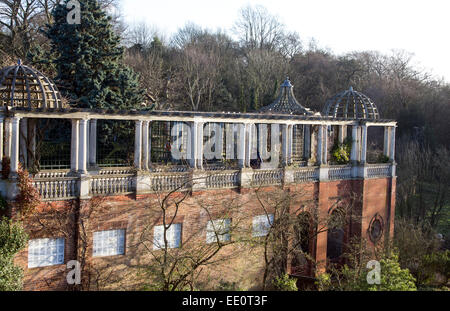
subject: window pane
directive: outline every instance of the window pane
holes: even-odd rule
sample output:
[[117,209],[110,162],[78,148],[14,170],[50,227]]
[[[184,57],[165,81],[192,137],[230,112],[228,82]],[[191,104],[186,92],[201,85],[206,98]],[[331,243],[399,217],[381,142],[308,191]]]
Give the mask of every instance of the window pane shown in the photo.
[[265,215],[255,216],[253,219],[253,235],[254,237],[265,236],[267,235],[271,226],[273,222],[274,215],[272,214],[267,214],[269,215]]
[[64,238],[45,238],[43,239],[34,239],[29,241],[28,250],[28,267],[31,268],[40,267],[63,264],[64,262]]
[[110,230],[106,231],[94,232],[94,240],[93,255],[94,257],[105,256],[109,256],[120,255],[124,254],[125,245],[125,232],[124,228],[119,230]]
[[[166,236],[168,244],[167,247],[170,248],[177,248],[181,246],[181,224],[172,224],[166,232]],[[164,248],[164,230],[163,225],[159,225],[161,226],[155,226],[154,229],[154,236],[153,249],[160,249]]]
[[231,219],[219,219],[217,220],[209,221],[207,225],[207,229],[206,238],[207,243],[213,243],[217,242],[217,236],[219,239],[219,241],[223,242],[230,241],[231,237],[229,231],[230,231]]

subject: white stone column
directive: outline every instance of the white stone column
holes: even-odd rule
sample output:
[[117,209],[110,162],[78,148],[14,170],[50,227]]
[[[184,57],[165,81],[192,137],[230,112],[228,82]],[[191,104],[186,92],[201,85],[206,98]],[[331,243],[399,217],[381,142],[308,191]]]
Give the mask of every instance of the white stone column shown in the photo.
[[286,162],[288,166],[292,164],[293,148],[293,125],[288,125],[288,136],[287,134],[288,140],[287,158],[287,162]]
[[78,168],[79,160],[78,162],[79,154],[79,120],[77,119],[71,119],[72,123],[71,142],[71,171],[74,172],[78,172]]
[[281,145],[282,157],[281,161],[283,166],[287,166],[288,160],[288,125],[284,124],[281,124],[281,136],[282,140]]
[[394,126],[392,127],[391,128],[390,148],[389,155],[390,161],[393,163],[395,163],[395,153],[396,135],[396,127]]
[[244,168],[246,163],[246,125],[244,124],[234,124],[237,128],[237,155],[239,166],[239,167]]
[[352,141],[351,158],[351,162],[355,163],[359,160],[357,159],[358,157],[358,126],[356,125],[352,125]]
[[12,139],[11,137],[12,133],[12,123],[11,118],[6,118],[5,121],[5,151],[4,156],[10,158],[11,158],[11,145]]
[[151,152],[152,147],[152,143],[151,139],[152,135],[151,129],[152,123],[150,120],[148,123],[148,138],[149,136],[148,145],[148,156],[147,167],[150,169],[152,161]]
[[10,172],[12,176],[15,176],[17,173],[19,165],[19,147],[20,125],[20,117],[13,117],[11,121],[11,164],[11,168]]
[[96,166],[96,162],[97,152],[96,153],[97,145],[97,121],[96,119],[92,119],[89,123],[90,123],[89,136],[89,166],[94,167]]
[[327,165],[328,163],[328,125],[323,125],[323,149],[322,160],[322,164]]
[[364,164],[366,163],[367,159],[367,143],[368,127],[369,126],[365,125],[363,127],[362,125],[362,130],[361,149],[361,163]]
[[245,165],[246,167],[250,167],[250,162],[252,157],[253,145],[253,141],[255,137],[253,137],[253,130],[254,124],[248,123],[246,124],[245,125],[245,134],[246,138],[245,149]]
[[4,129],[4,117],[2,116],[0,116],[0,170],[2,170],[2,162],[4,155],[3,143]]
[[340,144],[342,144],[346,138],[347,131],[347,127],[344,125],[340,125],[339,127],[338,140]]
[[142,167],[145,171],[149,169],[149,121],[143,121],[142,136],[142,142],[143,140],[142,149],[143,154],[142,159]]
[[324,142],[323,135],[323,126],[321,125],[319,125],[317,140],[318,141],[317,146],[317,161],[319,165],[322,165],[323,161],[323,140]]
[[138,121],[135,121],[135,140],[134,161],[134,165],[136,169],[140,170],[142,167],[142,125],[143,121],[139,120],[136,120]]
[[387,126],[385,126],[384,129],[384,142],[383,155],[387,157],[391,156],[390,155],[390,145],[391,131],[391,127]]
[[79,153],[78,158],[79,162],[78,166],[78,170],[80,174],[87,174],[87,170],[88,144],[87,145],[88,139],[88,130],[89,120],[85,119],[81,119],[79,122]]
[[197,122],[197,142],[196,147],[197,145],[196,160],[196,168],[201,169],[203,168],[203,152],[204,126],[204,122]]

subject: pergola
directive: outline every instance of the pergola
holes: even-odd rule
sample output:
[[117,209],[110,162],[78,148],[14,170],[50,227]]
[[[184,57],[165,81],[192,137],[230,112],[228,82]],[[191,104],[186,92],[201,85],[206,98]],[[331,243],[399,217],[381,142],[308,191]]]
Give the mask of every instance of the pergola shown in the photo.
[[[360,178],[395,177],[395,135],[396,121],[381,119],[374,104],[351,89],[328,101],[325,110],[326,114],[314,113],[300,105],[293,95],[292,84],[287,80],[282,84],[279,98],[267,108],[257,113],[166,111],[133,111],[78,109],[63,106],[56,88],[48,79],[19,63],[15,68],[9,67],[0,74],[7,85],[0,85],[0,95],[3,105],[0,112],[0,154],[11,159],[10,178],[0,188],[10,199],[14,197],[15,178],[19,164],[19,154],[31,151],[23,149],[21,128],[24,124],[28,124],[27,134],[35,124],[27,121],[40,119],[71,120],[71,143],[70,166],[67,170],[55,170],[41,171],[35,175],[35,183],[44,199],[68,199],[76,197],[84,198],[98,194],[141,193],[178,189],[184,183],[192,189],[243,187],[266,185],[279,185],[297,182]],[[98,120],[125,121],[134,121],[134,166],[129,168],[119,167],[102,168],[97,165]],[[185,154],[187,163],[183,167],[158,165],[152,158],[152,125],[161,122],[178,127],[189,147]],[[235,167],[222,166],[218,169],[211,170],[204,162],[205,135],[210,135],[210,125],[232,127],[236,136],[221,137],[228,142],[221,148],[229,148],[229,139],[233,139],[233,148],[238,149],[240,156]],[[252,165],[254,149],[261,153],[268,151],[266,142],[262,142],[258,133],[266,126],[278,125],[280,129],[281,158],[280,165],[255,169]],[[351,127],[352,148],[350,163],[346,165],[332,165],[329,160],[330,130],[333,126],[339,128],[338,141],[342,143],[347,135],[347,127]],[[389,163],[367,165],[367,145],[368,127],[384,127],[384,155],[389,158]],[[43,87],[32,92],[26,91],[32,76],[39,81],[32,85]],[[18,94],[18,78],[10,73],[25,75]],[[189,184],[185,181],[204,176],[204,181]],[[303,160],[300,164],[294,161],[296,152],[300,152]],[[15,82],[16,87],[8,84]],[[370,111],[361,115],[361,111]],[[301,147],[295,147],[300,141]],[[348,111],[344,116],[341,111]]]

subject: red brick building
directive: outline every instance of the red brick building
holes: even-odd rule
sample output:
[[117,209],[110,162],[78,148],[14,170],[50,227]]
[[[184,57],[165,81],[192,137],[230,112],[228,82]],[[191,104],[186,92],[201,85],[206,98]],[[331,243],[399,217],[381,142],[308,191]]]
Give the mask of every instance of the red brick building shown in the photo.
[[[240,241],[258,241],[267,234],[277,217],[276,202],[278,197],[289,195],[289,209],[294,213],[306,212],[317,217],[310,224],[315,231],[300,247],[314,259],[314,263],[300,264],[287,258],[287,272],[301,280],[307,280],[324,271],[328,263],[337,260],[352,237],[365,238],[372,247],[393,235],[395,203],[395,121],[380,119],[375,105],[364,95],[350,88],[330,99],[321,113],[315,113],[296,102],[291,83],[287,80],[282,84],[279,98],[271,105],[256,113],[166,112],[162,111],[104,111],[64,108],[55,86],[46,78],[23,64],[3,69],[0,92],[8,93],[3,98],[23,98],[19,100],[4,101],[0,119],[1,154],[11,160],[9,179],[0,181],[0,190],[10,203],[9,216],[16,216],[17,174],[19,163],[32,170],[36,162],[36,154],[42,153],[40,170],[33,175],[33,183],[40,193],[42,202],[35,213],[23,220],[30,238],[27,248],[17,255],[16,261],[25,271],[24,290],[50,290],[70,288],[66,278],[71,269],[66,265],[75,259],[83,265],[82,282],[86,289],[141,289],[147,276],[140,273],[166,244],[173,252],[205,250],[219,240],[227,242],[216,257],[217,263],[203,266],[199,281],[205,289],[217,288],[220,282],[235,283],[242,289],[260,289],[264,262],[260,247]],[[107,122],[134,122],[134,137],[127,140],[132,146],[133,165],[129,167],[122,159],[105,156],[102,127]],[[36,134],[45,119],[60,122],[55,131],[61,133],[55,158],[46,159],[41,145],[49,147],[50,133],[43,138],[44,144],[38,144]],[[346,210],[346,226],[317,230],[320,219],[326,220],[340,210]],[[26,78],[38,87],[28,94],[24,82]],[[349,159],[336,159],[336,149]],[[262,205],[261,197],[273,204]],[[166,218],[172,224],[167,228]]]

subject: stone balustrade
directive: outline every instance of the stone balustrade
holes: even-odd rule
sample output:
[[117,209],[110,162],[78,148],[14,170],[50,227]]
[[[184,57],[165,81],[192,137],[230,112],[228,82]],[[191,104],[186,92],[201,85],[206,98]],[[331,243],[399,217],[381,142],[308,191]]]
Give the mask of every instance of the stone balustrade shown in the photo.
[[369,164],[367,167],[367,178],[381,178],[387,176],[391,176],[392,174],[392,170],[393,166],[391,164],[385,163],[387,164]]
[[128,194],[134,191],[133,185],[134,175],[118,175],[116,176],[110,175],[106,176],[94,176],[90,181],[90,194],[93,196],[109,195],[122,194]]
[[220,171],[222,172],[213,173],[207,176],[206,179],[206,187],[209,188],[213,189],[224,188],[232,188],[239,187],[240,177],[240,172],[238,171]]
[[79,193],[79,188],[78,184],[79,182],[78,178],[54,178],[52,177],[48,179],[35,179],[33,182],[34,187],[37,189],[43,201],[54,200],[65,200],[77,198]]
[[331,180],[341,180],[350,179],[352,176],[352,167],[350,166],[333,166],[335,167],[330,167],[328,171],[328,179]]
[[[211,189],[221,189],[243,187],[278,186],[291,183],[304,183],[308,182],[348,180],[354,178],[388,178],[395,175],[395,164],[387,163],[383,164],[370,164],[355,166],[329,166],[324,168],[316,166],[292,167],[265,170],[259,169],[242,171],[234,169],[230,170],[201,170],[195,171],[183,166],[175,166],[155,167],[152,171],[145,173],[146,179],[138,179],[134,168],[109,168],[91,172],[83,177],[70,175],[69,171],[44,171],[34,175],[33,184],[38,190],[43,200],[68,200],[80,197],[133,194],[139,188],[147,189],[139,193],[152,193],[176,191]],[[88,191],[84,196],[81,190],[83,181],[88,183]],[[321,178],[323,168],[326,178]],[[355,168],[359,175],[353,176]],[[146,183],[145,187],[141,186]]]

